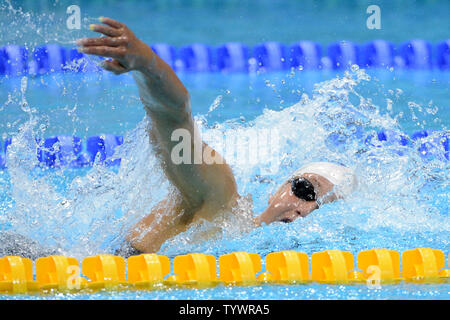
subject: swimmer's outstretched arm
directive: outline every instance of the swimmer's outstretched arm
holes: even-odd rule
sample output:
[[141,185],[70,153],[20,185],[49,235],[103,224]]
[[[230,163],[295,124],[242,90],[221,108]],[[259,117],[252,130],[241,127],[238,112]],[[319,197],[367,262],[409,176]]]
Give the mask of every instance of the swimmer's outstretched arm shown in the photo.
[[[138,250],[148,252],[158,250],[162,240],[168,239],[175,234],[184,230],[186,225],[193,219],[193,215],[202,215],[204,219],[222,209],[230,209],[235,203],[238,196],[234,177],[230,168],[217,153],[201,140],[191,113],[189,93],[169,65],[159,58],[148,45],[138,39],[128,27],[117,21],[107,18],[101,18],[102,24],[91,25],[91,30],[104,34],[105,37],[81,39],[77,42],[81,52],[105,57],[113,59],[104,62],[103,67],[116,74],[134,71],[134,77],[138,85],[141,98],[148,116],[152,119],[152,127],[150,135],[158,153],[161,157],[161,163],[167,177],[180,192],[181,199],[173,206],[166,209],[167,214],[165,219],[170,221],[155,221],[155,216],[161,209],[156,209],[139,223],[136,229],[132,234],[135,239],[141,232],[136,230],[152,229],[146,239],[132,241],[133,246]],[[176,164],[171,157],[173,148],[181,141],[172,141],[172,135],[176,129],[185,129],[190,135],[190,149],[192,158],[199,145],[202,154],[213,154],[216,161],[212,164],[208,164],[203,161],[197,164],[193,161],[189,163]]]

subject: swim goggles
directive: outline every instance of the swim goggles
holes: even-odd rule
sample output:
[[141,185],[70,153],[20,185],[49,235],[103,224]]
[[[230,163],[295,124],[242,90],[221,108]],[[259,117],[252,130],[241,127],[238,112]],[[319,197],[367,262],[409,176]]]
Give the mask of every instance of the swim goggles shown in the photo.
[[316,199],[316,193],[314,187],[311,182],[304,178],[294,178],[290,180],[291,185],[291,189],[295,196],[296,196],[300,199],[307,201],[315,201]]

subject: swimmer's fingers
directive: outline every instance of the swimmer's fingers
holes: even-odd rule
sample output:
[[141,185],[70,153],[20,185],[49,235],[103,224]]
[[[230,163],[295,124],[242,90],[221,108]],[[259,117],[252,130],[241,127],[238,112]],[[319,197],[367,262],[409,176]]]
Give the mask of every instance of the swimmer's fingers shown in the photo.
[[104,69],[112,72],[118,75],[124,73],[128,71],[125,67],[120,64],[117,60],[104,60],[101,65]]
[[112,58],[116,59],[120,59],[119,60],[124,58],[126,54],[126,49],[123,47],[119,47],[97,46],[92,46],[90,47],[83,47],[79,49],[80,52],[99,56]]
[[119,29],[113,28],[105,25],[93,24],[91,26],[90,24],[90,29],[96,32],[102,33],[103,34],[107,36],[113,37],[117,37],[121,35],[123,31]]
[[99,37],[97,38],[85,38],[77,40],[77,45],[86,47],[93,46],[106,46],[117,47],[123,45],[127,45],[129,40],[125,37]]
[[124,25],[118,21],[107,17],[102,17],[98,20],[103,23],[107,25],[108,25],[113,28],[120,29],[124,27]]
[[[101,33],[107,37],[81,39],[76,43],[81,47],[78,51],[85,53],[114,59],[118,60],[118,63],[129,71],[136,70],[145,66],[154,58],[154,54],[148,46],[136,37],[132,31],[125,25],[115,20],[108,18],[101,18],[102,25],[96,24],[90,26],[91,30]],[[113,68],[112,72],[122,72],[123,70],[115,68],[118,65],[108,65]]]

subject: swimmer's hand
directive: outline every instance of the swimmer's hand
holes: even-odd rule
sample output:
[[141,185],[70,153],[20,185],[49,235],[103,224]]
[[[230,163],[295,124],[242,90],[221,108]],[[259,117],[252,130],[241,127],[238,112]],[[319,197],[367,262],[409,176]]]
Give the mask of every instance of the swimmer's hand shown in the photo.
[[135,70],[139,70],[145,68],[154,58],[154,53],[149,46],[137,38],[131,30],[124,24],[110,18],[102,17],[98,20],[104,24],[93,24],[89,28],[106,36],[102,37],[92,38],[85,38],[77,40],[77,45],[80,46],[79,51],[85,53],[104,57],[113,59],[107,60],[102,63],[103,68],[116,74],[120,74]]

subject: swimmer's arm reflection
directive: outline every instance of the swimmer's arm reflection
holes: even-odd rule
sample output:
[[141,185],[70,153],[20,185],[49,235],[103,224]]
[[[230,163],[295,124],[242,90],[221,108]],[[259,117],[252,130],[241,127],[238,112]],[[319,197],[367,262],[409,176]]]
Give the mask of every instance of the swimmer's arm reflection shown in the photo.
[[[103,34],[105,37],[81,39],[77,42],[81,52],[111,58],[102,64],[105,69],[117,74],[135,71],[135,77],[147,115],[152,119],[151,139],[160,158],[162,166],[167,177],[181,194],[172,205],[168,198],[159,203],[150,214],[139,222],[128,238],[135,248],[143,252],[156,252],[164,241],[185,230],[190,222],[197,216],[207,219],[220,210],[231,209],[238,197],[236,183],[230,167],[221,160],[211,165],[203,163],[199,164],[175,164],[171,158],[171,150],[180,141],[172,141],[171,136],[175,129],[186,129],[191,135],[191,155],[194,155],[194,144],[202,146],[202,153],[214,154],[215,152],[194,133],[197,129],[191,113],[189,93],[169,65],[157,56],[150,47],[136,37],[124,24],[109,18],[101,18],[102,24],[91,25],[92,30]],[[222,159],[217,153],[215,159]]]

